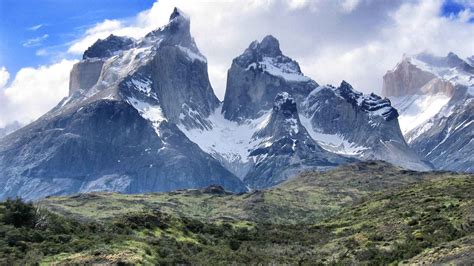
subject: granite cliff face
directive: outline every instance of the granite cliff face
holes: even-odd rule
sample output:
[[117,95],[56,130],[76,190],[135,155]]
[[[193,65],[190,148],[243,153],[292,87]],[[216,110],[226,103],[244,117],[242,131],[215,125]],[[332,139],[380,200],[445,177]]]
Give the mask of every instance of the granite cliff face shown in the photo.
[[[474,148],[472,141],[474,128],[472,121],[474,120],[472,100],[474,93],[474,67],[453,53],[443,57],[434,56],[426,53],[410,57],[405,57],[397,66],[394,71],[389,71],[384,77],[384,92],[392,101],[400,113],[400,123],[402,131],[408,143],[420,156],[424,156],[433,163],[436,168],[445,170],[464,171],[473,172],[474,158],[470,153]],[[417,72],[425,73],[418,77],[416,85],[404,82]],[[409,64],[413,72],[403,72],[402,64]],[[432,79],[422,79],[431,75]],[[399,83],[399,87],[392,85]],[[395,78],[394,73],[399,73]]]
[[220,161],[228,169],[241,178],[252,188],[263,188],[283,181],[293,174],[304,169],[324,169],[353,160],[362,159],[382,159],[411,169],[426,170],[431,168],[430,164],[425,162],[408,147],[400,131],[397,119],[398,114],[389,101],[376,95],[362,95],[345,82],[337,89],[323,86],[303,75],[297,62],[283,54],[276,39],[268,35],[261,42],[255,41],[239,56],[235,58],[228,72],[227,87],[223,104],[208,119],[211,126],[207,129],[187,129],[183,126],[180,127],[187,136],[204,150]]
[[253,41],[243,54],[234,59],[231,67],[228,72],[227,85],[222,111],[225,118],[235,121],[241,121],[247,119],[254,119],[260,116],[262,110],[268,110],[272,108],[273,101],[277,94],[283,92],[288,92],[300,103],[318,84],[309,78],[303,75],[297,62],[286,56],[281,52],[278,40],[274,37],[270,35],[263,38],[262,42]]
[[101,190],[135,193],[205,187],[214,184],[222,185],[227,190],[239,192],[247,190],[244,184],[216,160],[190,141],[175,125],[179,122],[189,127],[206,127],[198,118],[207,116],[219,104],[207,79],[207,62],[199,52],[189,32],[190,21],[176,8],[170,18],[169,24],[136,41],[114,36],[98,41],[85,52],[84,59],[74,67],[71,73],[70,95],[44,116],[26,127],[0,140],[0,198],[19,196],[30,199],[53,195]]
[[341,164],[356,161],[351,159],[331,153],[321,148],[316,141],[312,139],[305,128],[301,123],[298,112],[296,102],[288,92],[278,93],[275,99],[271,113],[261,128],[256,131],[253,137],[260,142],[250,153],[249,156],[254,159],[255,163],[244,178],[244,180],[251,188],[263,188],[275,185],[302,171],[310,169],[327,169]]
[[437,77],[433,74],[423,70],[417,67],[411,63],[409,57],[404,57],[402,61],[391,71],[389,71],[385,74],[383,78],[383,82],[382,95],[386,97],[395,96],[400,96],[418,94],[421,92],[421,88],[430,81]]
[[343,81],[339,87],[325,86],[317,88],[307,98],[303,105],[305,107],[304,118],[308,128],[310,128],[315,139],[320,139],[321,145],[331,151],[349,155],[362,159],[379,159],[411,169],[426,170],[430,168],[429,163],[425,162],[408,147],[400,130],[397,118],[398,114],[397,110],[391,106],[391,102],[387,98],[383,99],[375,94],[365,95],[353,89],[351,85]]

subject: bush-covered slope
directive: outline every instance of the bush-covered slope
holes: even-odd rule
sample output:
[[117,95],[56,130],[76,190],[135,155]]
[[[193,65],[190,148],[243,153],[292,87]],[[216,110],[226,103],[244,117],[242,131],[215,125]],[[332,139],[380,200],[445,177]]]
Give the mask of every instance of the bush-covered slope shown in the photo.
[[407,171],[379,162],[370,162],[342,167],[328,173],[305,173],[273,189],[233,196],[215,186],[204,190],[181,191],[161,194],[129,195],[102,193],[47,199],[34,205],[15,200],[0,203],[0,264],[24,264],[28,262],[58,263],[156,263],[160,264],[189,263],[202,265],[240,263],[286,263],[295,264],[370,263],[375,264],[395,262],[409,263],[418,262],[468,262],[473,260],[474,219],[473,176],[448,173],[422,173]]

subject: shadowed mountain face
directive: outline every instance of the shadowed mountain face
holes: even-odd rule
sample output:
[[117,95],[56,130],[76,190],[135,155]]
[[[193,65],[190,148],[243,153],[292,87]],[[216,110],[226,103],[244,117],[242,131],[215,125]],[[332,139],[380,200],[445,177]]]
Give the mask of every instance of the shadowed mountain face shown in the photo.
[[384,78],[384,94],[388,95],[400,113],[399,119],[402,131],[408,143],[420,156],[425,156],[437,169],[474,172],[474,157],[472,156],[474,132],[473,96],[474,92],[474,67],[453,53],[449,53],[446,57],[439,57],[424,53],[411,57],[405,56],[402,61],[392,71],[388,71]]
[[328,168],[355,160],[334,154],[323,149],[312,139],[301,122],[299,116],[295,100],[287,92],[277,94],[275,98],[273,107],[270,116],[266,122],[264,127],[259,129],[254,135],[255,138],[263,140],[258,147],[251,151],[249,156],[254,159],[256,163],[249,171],[243,180],[253,188],[263,188],[275,185],[304,170],[317,168],[322,169]]
[[206,117],[219,104],[207,77],[207,64],[205,58],[199,53],[189,32],[190,21],[176,9],[170,19],[170,23],[139,40],[113,36],[98,41],[85,52],[83,61],[75,65],[71,73],[70,95],[49,112],[35,122],[0,141],[0,198],[19,196],[31,199],[47,196],[93,191],[119,191],[127,193],[135,193],[205,187],[212,184],[220,184],[228,190],[239,192],[247,190],[242,182],[212,157],[204,152],[187,138],[174,124],[179,122],[196,127],[206,127],[201,117]]

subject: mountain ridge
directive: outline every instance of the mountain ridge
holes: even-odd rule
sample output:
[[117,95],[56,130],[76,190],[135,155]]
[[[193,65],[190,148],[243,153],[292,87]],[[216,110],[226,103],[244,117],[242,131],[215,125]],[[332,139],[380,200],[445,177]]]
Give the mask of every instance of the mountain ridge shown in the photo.
[[[214,183],[236,192],[273,186],[304,170],[311,169],[326,170],[341,164],[358,160],[381,159],[413,169],[426,170],[432,167],[409,149],[400,133],[396,112],[389,101],[374,94],[364,96],[345,81],[330,93],[322,95],[327,89],[302,73],[298,63],[282,53],[277,38],[270,35],[251,43],[243,53],[235,58],[228,72],[226,95],[222,103],[216,98],[208,76],[206,58],[201,54],[190,32],[190,18],[175,7],[168,23],[137,40],[116,36],[97,41],[83,55],[84,59],[75,65],[71,71],[70,94],[49,112],[33,123],[0,142],[0,183],[4,185],[0,193],[0,197],[24,195],[31,199],[53,194],[107,190],[115,190],[132,193],[202,187]],[[106,141],[102,140],[101,134],[106,126],[108,131]],[[88,160],[92,165],[105,166],[86,170]],[[127,141],[127,137],[140,138],[147,141]],[[274,101],[285,98],[285,108]],[[130,155],[129,149],[136,149],[135,157]],[[266,127],[265,137],[258,134]],[[269,122],[274,123],[273,130],[267,127]],[[108,155],[109,151],[116,151],[112,157]],[[336,113],[338,117],[324,117]],[[360,129],[357,133],[347,128]],[[62,140],[53,144],[55,137]],[[10,151],[25,151],[16,154]]]

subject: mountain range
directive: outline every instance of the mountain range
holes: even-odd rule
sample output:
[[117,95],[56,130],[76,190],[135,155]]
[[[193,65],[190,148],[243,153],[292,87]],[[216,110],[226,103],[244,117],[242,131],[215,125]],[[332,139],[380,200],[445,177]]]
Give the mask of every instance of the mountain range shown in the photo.
[[[422,54],[413,59],[405,59],[384,77],[384,95],[392,99],[383,98],[375,94],[363,94],[344,81],[339,86],[323,85],[304,75],[296,61],[283,54],[277,39],[270,35],[251,43],[245,51],[234,59],[227,75],[227,86],[223,103],[217,98],[209,81],[206,58],[199,50],[190,32],[190,18],[175,7],[168,24],[155,30],[138,40],[112,35],[96,42],[84,52],[82,60],[73,67],[70,77],[69,95],[50,111],[32,123],[0,139],[0,198],[20,196],[27,199],[94,191],[116,191],[124,193],[158,192],[189,188],[200,188],[215,184],[236,193],[274,186],[303,171],[310,170],[325,171],[339,165],[364,160],[381,160],[413,170],[449,169],[459,171],[472,171],[472,80],[473,66],[452,54],[444,59]],[[427,117],[425,109],[413,107],[410,97],[421,98],[439,94],[449,95],[449,101],[440,96],[444,105],[413,128],[414,122],[404,124],[411,115]]]
[[388,71],[384,78],[383,94],[389,98],[400,113],[399,121],[406,140],[412,149],[435,165],[436,169],[470,172],[474,172],[474,157],[473,153],[474,147],[474,66],[470,60],[463,60],[453,53],[449,53],[446,57],[440,57],[425,53],[412,56],[404,56],[403,60],[391,71]]

